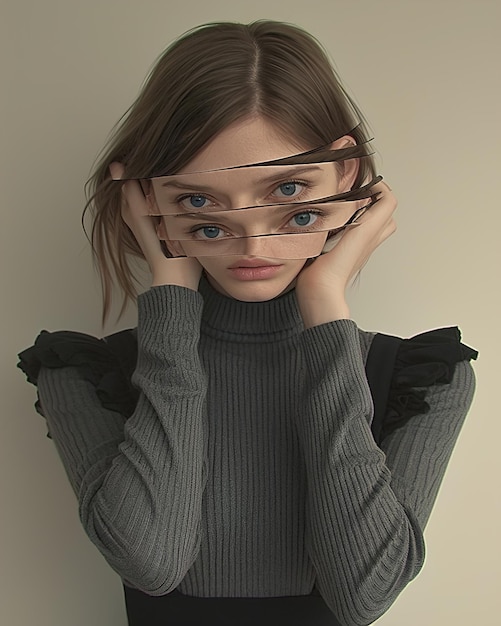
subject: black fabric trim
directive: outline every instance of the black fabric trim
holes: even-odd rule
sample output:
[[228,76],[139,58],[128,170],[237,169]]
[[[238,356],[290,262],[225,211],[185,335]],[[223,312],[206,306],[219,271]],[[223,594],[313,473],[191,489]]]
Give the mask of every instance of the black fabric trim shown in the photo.
[[[96,388],[96,393],[104,408],[118,412],[125,418],[131,417],[140,394],[131,382],[132,374],[135,368],[137,359],[137,336],[136,329],[130,329],[113,334],[101,340],[89,335],[72,331],[50,332],[43,330],[36,339],[35,344],[18,354],[19,360],[17,365],[26,375],[28,381],[36,386],[41,367],[56,368],[71,366],[78,368],[83,378],[91,383]],[[44,416],[40,401],[36,399],[35,408],[40,415]],[[50,439],[50,432],[46,434]]]
[[428,387],[452,382],[457,362],[477,359],[478,352],[461,342],[461,333],[458,327],[446,327],[419,334],[408,339],[401,339],[390,335],[376,334],[368,354],[366,372],[374,404],[374,417],[371,427],[375,440],[379,444],[392,432],[407,423],[409,419],[428,413],[431,408],[425,399]]
[[374,409],[373,419],[371,425],[371,429],[375,440],[378,444],[381,439],[384,421],[397,354],[402,344],[402,339],[394,336],[378,333],[374,337],[370,347],[366,363],[366,373],[373,401]]

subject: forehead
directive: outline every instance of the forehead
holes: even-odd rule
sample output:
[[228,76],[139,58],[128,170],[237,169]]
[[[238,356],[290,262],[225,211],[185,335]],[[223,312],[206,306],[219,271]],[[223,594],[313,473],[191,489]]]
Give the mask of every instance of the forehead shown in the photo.
[[174,191],[191,189],[196,191],[221,192],[244,190],[255,190],[264,189],[272,185],[295,179],[304,179],[313,184],[317,184],[326,179],[332,179],[333,163],[320,163],[317,164],[273,165],[263,166],[255,165],[217,170],[182,173],[151,179],[153,184],[154,188]]
[[308,150],[311,146],[300,145],[294,138],[287,138],[270,122],[260,117],[253,117],[237,121],[223,130],[210,141],[203,148],[179,173],[192,173],[218,169],[229,168],[275,160]]

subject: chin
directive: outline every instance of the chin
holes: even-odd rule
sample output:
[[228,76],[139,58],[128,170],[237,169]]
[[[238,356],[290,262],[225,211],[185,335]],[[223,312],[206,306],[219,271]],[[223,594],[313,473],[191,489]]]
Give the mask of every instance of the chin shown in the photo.
[[290,290],[294,287],[295,281],[286,284],[282,283],[278,284],[271,281],[251,281],[240,284],[221,284],[210,281],[215,289],[228,297],[244,302],[253,303],[266,302],[278,297],[284,293]]

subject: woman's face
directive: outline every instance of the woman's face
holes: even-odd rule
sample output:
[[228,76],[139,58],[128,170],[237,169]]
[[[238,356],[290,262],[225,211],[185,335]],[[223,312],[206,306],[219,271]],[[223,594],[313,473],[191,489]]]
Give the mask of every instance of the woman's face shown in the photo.
[[[190,230],[198,240],[219,240],[229,230],[241,239],[236,253],[213,256],[199,256],[188,251],[189,243],[181,241],[170,245],[191,256],[196,256],[203,267],[212,286],[225,295],[242,301],[257,302],[273,299],[292,287],[296,278],[311,254],[302,258],[280,258],[272,251],[271,240],[285,242],[286,235],[274,238],[255,236],[275,232],[284,219],[293,220],[274,206],[256,210],[243,208],[281,202],[305,200],[333,195],[349,188],[349,181],[341,180],[333,163],[297,166],[242,168],[218,172],[210,171],[277,159],[308,150],[309,146],[298,147],[295,143],[284,138],[271,123],[259,117],[252,117],[235,123],[221,132],[182,170],[162,185],[164,197],[180,213],[204,212],[203,218],[181,218],[180,223],[191,219],[193,225]],[[163,219],[163,231],[167,239],[177,239],[171,216]],[[303,223],[313,218],[304,213],[294,216],[294,224]],[[327,237],[326,231],[315,233],[320,251]],[[210,214],[217,211],[224,219],[223,225]],[[344,147],[345,143],[333,147]]]

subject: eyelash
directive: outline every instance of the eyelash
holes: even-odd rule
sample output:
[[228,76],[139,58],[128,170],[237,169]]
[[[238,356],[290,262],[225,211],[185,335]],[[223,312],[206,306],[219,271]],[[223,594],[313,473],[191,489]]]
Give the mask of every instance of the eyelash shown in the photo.
[[[319,218],[325,217],[326,213],[319,209],[315,208],[308,208],[301,210],[299,210],[293,214],[288,216],[286,220],[286,224],[287,224],[298,215],[301,215],[306,213],[317,216]],[[209,223],[205,224],[197,225],[188,231],[191,234],[195,234],[201,231],[206,228],[214,228],[226,233],[228,232],[226,228],[221,225],[213,223]],[[302,227],[298,226],[298,232],[310,232],[308,226]],[[216,241],[221,238],[214,238],[215,242]]]
[[[292,196],[290,197],[296,201],[303,196],[303,194],[310,190],[312,186],[312,184],[306,181],[292,179],[290,180],[285,180],[277,183],[273,190],[276,191],[281,185],[290,184],[294,184],[302,186],[303,188],[297,196]],[[213,202],[213,200],[207,196],[202,193],[194,192],[186,193],[176,198],[176,203],[181,204],[185,200],[191,197],[195,196],[203,198],[209,202]],[[280,200],[285,200],[288,196],[280,196]]]
[[[306,213],[310,215],[314,215],[318,218],[322,218],[326,216],[326,212],[320,209],[316,208],[305,207],[301,210],[299,210],[293,214],[288,217],[287,222],[288,223],[298,215],[301,215]],[[304,227],[298,227],[302,232],[308,232],[308,226]]]
[[[291,180],[286,180],[277,184],[274,190],[277,190],[280,186],[290,184],[300,185],[303,188],[298,195],[290,197],[296,200],[304,195],[305,192],[309,191],[312,186],[311,183],[295,179]],[[288,196],[281,196],[281,198],[286,199]]]
[[201,193],[194,192],[192,193],[187,193],[180,196],[175,200],[177,204],[182,204],[183,201],[191,197],[200,197],[212,202],[212,200],[208,197]]
[[[313,186],[311,182],[297,179],[286,179],[275,184],[273,191],[278,190],[280,186],[288,184],[294,184],[302,187],[298,195],[290,197],[293,202],[298,202]],[[193,227],[189,230],[189,234],[196,234],[207,228],[213,228],[218,229],[227,235],[228,231],[224,226],[213,223],[204,223]],[[285,223],[289,223],[296,215],[307,213],[320,217],[325,216],[325,213],[319,209],[307,208],[308,209],[299,210],[295,213],[288,216]],[[193,196],[197,196],[213,202],[210,198],[202,193],[194,192],[183,194],[176,199],[176,202],[181,203],[185,200]],[[280,205],[286,201],[287,196],[276,196]],[[308,226],[302,227],[297,228],[302,232],[309,232]],[[213,240],[221,239],[218,237]]]

